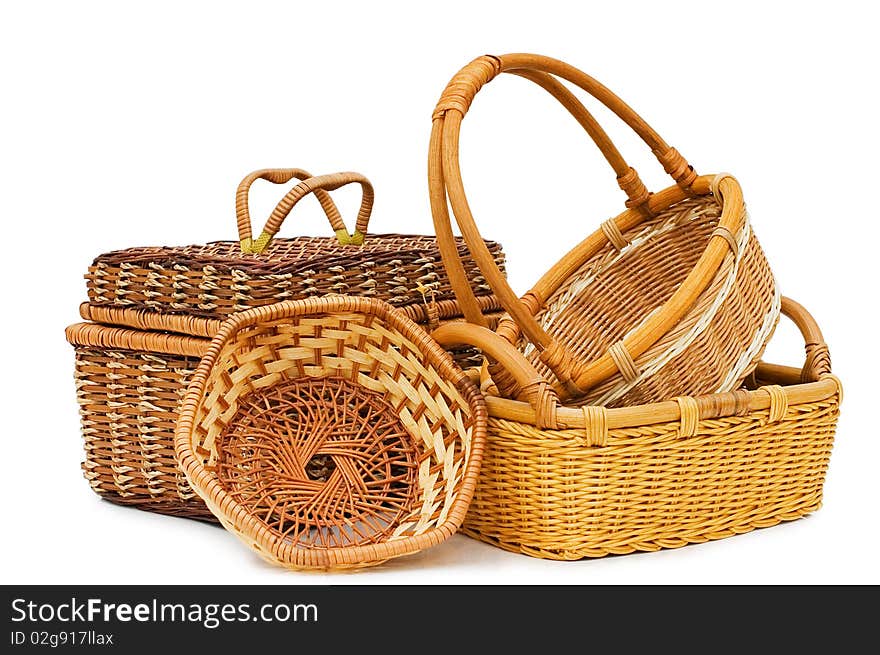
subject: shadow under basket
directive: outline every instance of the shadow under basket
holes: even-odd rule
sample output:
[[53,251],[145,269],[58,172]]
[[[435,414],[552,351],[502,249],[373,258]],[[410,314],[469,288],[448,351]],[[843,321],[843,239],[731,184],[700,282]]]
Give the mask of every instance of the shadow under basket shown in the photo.
[[455,532],[464,519],[476,483],[485,435],[486,408],[475,385],[422,329],[386,303],[360,298],[337,297],[284,303],[246,311],[226,320],[194,375],[181,409],[175,441],[179,463],[189,482],[222,524],[269,562],[293,569],[340,569],[367,566],[436,545]]

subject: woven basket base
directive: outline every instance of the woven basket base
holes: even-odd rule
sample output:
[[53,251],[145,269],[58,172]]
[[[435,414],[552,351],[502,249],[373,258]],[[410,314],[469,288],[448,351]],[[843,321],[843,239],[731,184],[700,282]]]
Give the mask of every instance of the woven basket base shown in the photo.
[[413,440],[390,404],[379,394],[340,377],[295,379],[246,396],[217,444],[216,476],[223,489],[253,516],[287,542],[301,548],[335,548],[379,542],[390,538],[394,529],[411,511],[418,495],[416,477],[419,458]]

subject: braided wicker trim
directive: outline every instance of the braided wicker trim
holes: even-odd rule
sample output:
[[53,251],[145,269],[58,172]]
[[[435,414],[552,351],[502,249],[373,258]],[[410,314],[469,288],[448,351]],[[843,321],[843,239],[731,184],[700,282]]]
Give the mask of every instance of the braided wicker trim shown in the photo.
[[[136,328],[143,330],[161,330],[210,339],[216,334],[222,324],[221,320],[201,317],[188,314],[174,314],[152,310],[81,303],[80,314],[83,319],[97,323]],[[456,300],[420,301],[400,307],[400,310],[417,323],[430,325],[432,320],[443,321],[462,317],[462,313]],[[477,304],[493,326],[502,314],[500,303],[494,295],[477,296]]]

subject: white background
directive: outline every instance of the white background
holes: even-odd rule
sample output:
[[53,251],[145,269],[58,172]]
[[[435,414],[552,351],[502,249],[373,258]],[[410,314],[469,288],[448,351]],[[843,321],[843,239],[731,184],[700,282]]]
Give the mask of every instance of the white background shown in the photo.
[[[2,547],[0,583],[432,583],[879,582],[877,469],[880,464],[877,334],[878,177],[877,16],[871,3],[608,3],[508,2],[487,3],[204,3],[5,3],[0,18],[0,178],[4,235],[2,345]],[[459,535],[428,552],[366,572],[341,576],[284,572],[264,564],[222,528],[113,506],[96,498],[79,472],[82,450],[72,376],[73,352],[62,336],[85,296],[84,270],[96,254],[115,248],[236,238],[232,195],[239,178],[255,168],[296,165],[317,173],[357,169],[377,186],[374,231],[431,232],[425,162],[432,107],[450,76],[477,54],[528,50],[555,56],[586,70],[618,92],[702,172],[731,171],[743,185],[754,225],[785,293],[807,305],[822,325],[846,394],[821,511],[803,520],[712,543],[657,553],[560,564],[509,554]],[[483,90],[465,121],[462,136],[463,175],[483,235],[504,241],[513,286],[521,293],[576,240],[623,207],[612,173],[572,119],[545,94],[523,80],[502,77]],[[604,123],[652,189],[669,185],[649,151],[613,120]],[[766,357],[772,361],[800,366],[803,352],[795,329],[783,323]],[[284,233],[328,234],[316,201],[304,201]],[[255,186],[253,216],[266,216],[279,190]],[[336,194],[349,217],[357,207],[355,190]]]

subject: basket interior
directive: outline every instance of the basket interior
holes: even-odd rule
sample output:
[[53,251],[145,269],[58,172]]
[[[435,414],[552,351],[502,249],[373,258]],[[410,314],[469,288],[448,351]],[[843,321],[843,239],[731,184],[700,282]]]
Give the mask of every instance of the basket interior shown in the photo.
[[[720,218],[721,209],[711,196],[684,200],[622,234],[629,244],[620,253],[609,243],[585,263],[547,301],[536,318],[548,332],[567,346],[583,361],[597,360],[609,347],[635,329],[662,306],[675,292],[700,259]],[[538,359],[533,347],[525,346],[525,352],[543,373],[550,372]]]
[[261,518],[276,533],[305,547],[361,545],[392,536],[394,529],[410,514],[417,499],[417,473],[420,456],[415,443],[388,402],[378,393],[352,383],[343,377],[292,380],[248,395],[240,401],[237,415],[218,439],[216,473],[221,486],[243,507]]
[[457,388],[439,371],[431,357],[395,328],[372,315],[335,313],[284,319],[243,328],[228,339],[210,372],[203,399],[195,415],[193,450],[224,492],[224,501],[215,503],[228,520],[242,510],[258,520],[274,541],[299,549],[346,548],[416,536],[445,522],[462,482],[473,431],[470,407]]
[[[730,391],[754,368],[777,320],[779,299],[771,271],[747,220],[736,234],[737,252],[728,251],[710,282],[683,317],[633,362],[639,375],[627,380],[618,374],[592,387],[580,402],[608,406],[635,405],[663,400],[687,390],[688,394]],[[619,251],[609,243],[588,260],[550,297],[537,317],[540,323],[581,362],[597,361],[613,345],[641,327],[667,303],[699,262],[720,220],[721,208],[712,196],[682,200],[624,233],[627,244]],[[555,378],[530,344],[521,339],[519,346],[526,356],[547,379]]]

